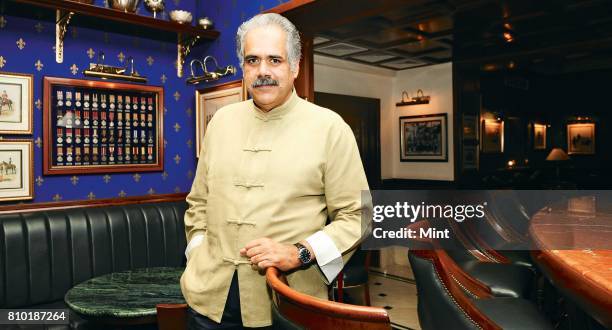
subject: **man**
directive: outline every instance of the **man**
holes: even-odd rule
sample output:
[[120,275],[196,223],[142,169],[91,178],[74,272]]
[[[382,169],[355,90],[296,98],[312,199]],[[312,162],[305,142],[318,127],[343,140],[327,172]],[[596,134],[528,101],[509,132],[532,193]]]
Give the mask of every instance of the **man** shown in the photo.
[[[301,52],[299,34],[294,25],[278,14],[262,14],[254,17],[240,26],[237,33],[237,51],[244,75],[244,83],[253,99],[221,108],[209,123],[203,142],[195,180],[187,200],[190,206],[185,215],[188,263],[181,280],[181,287],[189,307],[189,328],[208,329],[227,329],[247,327],[265,327],[271,325],[271,303],[265,280],[265,268],[276,267],[285,272],[290,285],[297,290],[323,299],[327,298],[327,284],[333,280],[363,235],[361,212],[371,210],[368,186],[353,133],[348,125],[336,113],[299,99],[293,88],[293,81],[297,77]],[[366,197],[363,205],[360,197],[363,191]]]

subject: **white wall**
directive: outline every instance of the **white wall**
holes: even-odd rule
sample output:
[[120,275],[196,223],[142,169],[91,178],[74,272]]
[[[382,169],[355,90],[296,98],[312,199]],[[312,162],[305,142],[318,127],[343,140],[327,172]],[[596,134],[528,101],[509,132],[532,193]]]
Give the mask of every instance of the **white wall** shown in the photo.
[[[454,176],[453,169],[454,160],[453,149],[453,135],[452,124],[453,120],[452,101],[452,68],[450,63],[402,71],[395,71],[344,61],[322,56],[315,55],[314,60],[314,91],[380,99],[381,105],[380,117],[381,121],[381,174],[383,179],[396,178],[442,180],[453,180]],[[399,117],[406,115],[444,113],[448,113],[448,133],[449,163],[422,162],[406,163],[399,163]],[[402,89],[414,94],[419,88],[432,97],[430,104],[413,106],[396,109],[395,103],[401,99]]]
[[[391,142],[394,152],[383,156],[382,162],[391,162],[394,178],[436,180],[454,180],[454,155],[453,124],[454,120],[453,111],[452,68],[452,62],[436,65],[399,71],[395,82],[393,94],[394,104],[401,99],[402,91],[407,91],[411,97],[415,96],[418,89],[423,90],[424,94],[431,96],[430,104],[399,107],[393,109],[393,125],[389,128],[392,132],[393,138]],[[399,117],[429,114],[437,114],[447,112],[448,162],[400,162],[399,147]]]

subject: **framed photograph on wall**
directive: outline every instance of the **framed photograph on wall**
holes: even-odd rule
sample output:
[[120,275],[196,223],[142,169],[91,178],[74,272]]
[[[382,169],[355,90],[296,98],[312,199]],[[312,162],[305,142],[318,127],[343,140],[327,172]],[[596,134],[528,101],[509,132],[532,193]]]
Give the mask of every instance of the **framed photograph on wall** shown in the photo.
[[491,119],[486,119],[482,121],[482,125],[481,148],[482,153],[503,153],[504,149],[504,122],[502,121]]
[[238,80],[202,89],[196,90],[196,157],[199,157],[201,147],[201,143],[206,132],[206,127],[218,109],[229,104],[237,103],[246,100],[247,96],[246,88],[243,84],[242,80]]
[[534,129],[533,137],[534,139],[534,150],[545,150],[547,147],[547,125],[543,124],[534,123],[533,129]]
[[28,74],[10,73],[0,72],[0,134],[32,134],[33,100],[33,76]]
[[447,113],[439,114],[415,116],[404,116],[399,118],[400,132],[400,161],[405,162],[421,161],[432,162],[444,162],[448,161],[447,117]]
[[567,125],[567,136],[568,154],[576,154],[591,155],[595,154],[595,123],[574,123]]
[[479,153],[477,145],[465,145],[464,143],[463,147],[462,162],[464,170],[477,170],[479,163]]
[[30,140],[2,140],[0,143],[0,202],[18,200],[27,200],[33,198],[33,142]]
[[463,117],[463,140],[477,140],[478,138],[478,120],[477,115],[472,115],[464,114]]

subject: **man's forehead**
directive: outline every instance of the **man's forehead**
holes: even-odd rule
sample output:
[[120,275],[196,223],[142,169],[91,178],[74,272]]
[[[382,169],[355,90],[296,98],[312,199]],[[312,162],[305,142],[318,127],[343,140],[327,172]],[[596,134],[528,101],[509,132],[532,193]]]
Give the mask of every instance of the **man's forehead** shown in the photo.
[[263,26],[254,28],[246,33],[245,40],[245,56],[251,53],[257,53],[258,56],[284,56],[286,53],[286,33],[280,27],[273,25]]

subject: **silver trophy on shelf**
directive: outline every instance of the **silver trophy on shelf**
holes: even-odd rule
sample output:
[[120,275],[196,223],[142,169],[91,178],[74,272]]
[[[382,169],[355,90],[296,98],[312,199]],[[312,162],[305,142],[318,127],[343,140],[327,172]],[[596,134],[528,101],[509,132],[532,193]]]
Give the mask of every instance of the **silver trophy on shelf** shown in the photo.
[[153,12],[153,18],[156,18],[156,13],[159,12],[163,11],[165,7],[164,0],[145,0],[144,2],[146,7],[148,10]]

